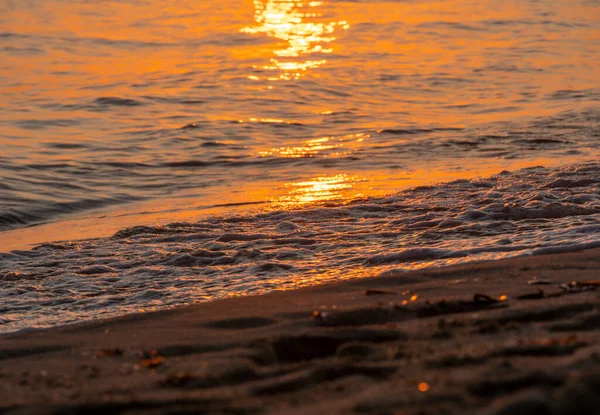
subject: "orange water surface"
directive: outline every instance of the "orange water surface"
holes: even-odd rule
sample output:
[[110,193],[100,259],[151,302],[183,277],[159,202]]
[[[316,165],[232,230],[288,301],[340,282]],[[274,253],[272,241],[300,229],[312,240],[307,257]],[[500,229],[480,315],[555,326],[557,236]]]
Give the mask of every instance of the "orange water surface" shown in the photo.
[[90,1],[67,5],[59,0],[15,2],[0,0],[0,177],[7,188],[0,187],[0,251],[21,248],[45,241],[105,236],[127,226],[196,220],[200,217],[278,209],[295,209],[319,203],[338,203],[393,193],[407,187],[492,174],[505,169],[574,163],[597,158],[600,45],[599,5],[586,1],[349,1],[227,0],[217,3],[186,0]]

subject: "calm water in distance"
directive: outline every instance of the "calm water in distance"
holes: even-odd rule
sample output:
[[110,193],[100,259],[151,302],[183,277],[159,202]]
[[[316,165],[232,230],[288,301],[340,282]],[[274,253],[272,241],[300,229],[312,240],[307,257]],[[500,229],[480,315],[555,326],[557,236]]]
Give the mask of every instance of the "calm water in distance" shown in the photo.
[[[387,194],[418,184],[489,174],[507,168],[565,163],[597,156],[598,136],[585,132],[598,126],[600,47],[599,1],[346,1],[228,0],[220,2],[149,0],[122,1],[0,0],[0,215],[0,231],[79,217],[94,219],[77,223],[85,236],[112,231],[131,224],[187,220],[223,209],[221,205],[254,203],[286,207],[315,202]],[[43,227],[33,232],[43,240],[60,239],[77,230],[66,225],[59,228]],[[25,233],[9,234],[17,246]]]

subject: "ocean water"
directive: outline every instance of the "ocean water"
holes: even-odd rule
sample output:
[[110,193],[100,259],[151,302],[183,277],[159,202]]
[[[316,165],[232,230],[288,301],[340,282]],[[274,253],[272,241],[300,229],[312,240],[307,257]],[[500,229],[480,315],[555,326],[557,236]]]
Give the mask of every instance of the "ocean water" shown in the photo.
[[596,0],[350,1],[227,0],[220,2],[149,0],[19,0],[0,1],[0,332],[53,325],[238,295],[255,294],[337,280],[462,262],[587,248],[600,245],[600,2]]

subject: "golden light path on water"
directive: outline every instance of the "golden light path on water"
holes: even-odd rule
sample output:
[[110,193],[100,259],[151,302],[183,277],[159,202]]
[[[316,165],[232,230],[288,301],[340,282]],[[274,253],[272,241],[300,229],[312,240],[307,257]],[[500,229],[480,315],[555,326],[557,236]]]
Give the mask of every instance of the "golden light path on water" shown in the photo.
[[[287,194],[271,199],[275,207],[292,208],[300,205],[346,199],[353,199],[364,195],[358,190],[354,190],[355,184],[367,182],[367,179],[359,175],[352,175],[346,173],[320,174],[309,180],[303,180],[284,184]],[[328,158],[338,158],[350,156],[354,150],[364,145],[364,141],[369,138],[369,134],[360,133],[339,137],[323,137],[307,140],[298,146],[280,147],[258,152],[261,157],[305,158],[315,157]]]
[[[268,1],[254,0],[256,26],[245,27],[240,31],[252,34],[263,34],[286,42],[285,47],[274,50],[275,57],[270,59],[270,64],[254,67],[260,69],[281,72],[277,77],[269,77],[268,80],[288,80],[300,78],[304,71],[320,67],[326,63],[326,59],[320,59],[302,58],[307,55],[316,54],[324,55],[334,52],[330,44],[337,38],[333,35],[337,27],[346,29],[350,27],[346,21],[337,21],[321,22],[317,20],[323,16],[317,9],[324,4],[320,1],[307,2],[284,0],[272,0]],[[250,78],[258,80],[259,76],[251,75]]]
[[[245,27],[240,31],[251,34],[263,34],[286,42],[284,49],[279,46],[273,52],[275,56],[268,64],[253,68],[279,72],[278,77],[268,77],[268,81],[299,79],[306,70],[318,68],[327,63],[327,59],[312,59],[305,56],[316,54],[324,55],[334,52],[331,43],[337,38],[333,35],[336,28],[349,29],[349,24],[345,21],[320,22],[315,20],[323,17],[318,8],[325,4],[320,1],[307,2],[284,0],[272,0],[268,1],[254,0],[256,26]],[[300,205],[344,199],[348,191],[352,190],[356,183],[366,181],[357,176],[344,173],[315,175],[312,179],[295,182],[284,183],[285,194],[271,199],[275,206],[291,208]],[[350,155],[353,149],[362,145],[368,134],[354,134],[341,137],[323,137],[308,139],[300,145],[267,149],[259,152],[260,157],[302,158],[309,157],[338,158]],[[248,122],[273,123],[289,123],[280,119],[264,119],[250,118]],[[352,198],[360,197],[362,193],[353,193]],[[260,80],[259,76],[251,75],[250,79]]]
[[304,141],[301,145],[275,148],[258,152],[260,156],[265,157],[277,156],[278,157],[297,158],[314,157],[319,156],[323,158],[337,158],[346,156],[352,153],[353,150],[362,146],[365,140],[369,138],[369,134],[359,133],[361,134],[353,134],[340,137],[321,137]]
[[[285,184],[290,190],[290,195],[281,197],[278,203],[292,205],[303,204],[327,201],[343,199],[343,191],[351,190],[357,182],[362,180],[357,176],[351,176],[347,174],[337,174],[328,176],[327,175],[315,177],[311,180]],[[355,194],[354,197],[360,196],[360,194]]]
[[[5,250],[51,240],[107,236],[125,227],[197,220],[206,216],[246,212],[264,208],[302,208],[321,202],[349,202],[358,197],[379,197],[410,187],[488,175],[530,166],[580,162],[583,155],[567,141],[527,142],[520,119],[552,115],[561,108],[576,110],[590,105],[584,94],[594,95],[598,31],[586,5],[557,1],[546,7],[539,1],[530,9],[515,1],[498,8],[487,0],[456,9],[454,2],[318,1],[265,0],[226,0],[219,8],[209,2],[160,0],[115,2],[109,10],[98,12],[96,2],[82,2],[73,8],[53,7],[59,0],[48,0],[31,16],[27,9],[17,7],[5,16],[12,34],[4,39],[18,49],[0,51],[0,78],[14,80],[7,87],[5,135],[0,139],[6,159],[34,165],[57,166],[68,162],[104,171],[107,183],[95,182],[109,193],[125,184],[127,192],[164,187],[165,191],[148,190],[149,200],[63,216],[59,221],[5,232]],[[473,137],[462,137],[474,127],[513,120],[517,123],[516,144],[504,148],[510,154],[491,157],[496,131],[481,130]],[[445,141],[456,156],[428,157],[429,132],[436,127],[466,128]],[[102,166],[114,162],[158,166],[148,177],[132,168],[133,175],[108,174]],[[246,159],[253,161],[236,172],[186,167],[186,161],[210,164],[223,159],[233,164]],[[415,128],[424,134],[386,136],[380,132]],[[135,106],[105,104],[102,97],[121,97]],[[538,8],[551,10],[553,18],[537,18]],[[506,34],[522,26],[527,28],[515,39]],[[227,184],[216,189],[201,186],[222,181]],[[571,99],[560,94],[563,89],[577,92]],[[183,162],[183,168],[163,168]],[[411,156],[414,149],[427,157]],[[182,184],[180,194],[170,189]],[[534,137],[538,130],[526,132]]]

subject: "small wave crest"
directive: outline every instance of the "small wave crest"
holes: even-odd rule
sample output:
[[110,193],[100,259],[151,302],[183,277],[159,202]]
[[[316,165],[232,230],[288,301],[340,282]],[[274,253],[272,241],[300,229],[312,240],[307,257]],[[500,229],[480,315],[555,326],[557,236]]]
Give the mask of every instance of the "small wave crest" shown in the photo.
[[108,206],[131,202],[140,199],[134,197],[122,197],[92,198],[75,200],[64,202],[43,203],[39,202],[29,208],[18,210],[10,209],[4,212],[0,212],[0,231],[8,230],[17,227],[34,225],[57,219],[61,216]]
[[[0,253],[0,296],[7,319],[0,330],[11,331],[27,326],[40,327],[103,316],[114,316],[142,309],[154,309],[241,294],[257,294],[274,289],[288,289],[324,282],[414,269],[513,256],[563,252],[600,246],[600,163],[551,169],[539,167],[504,173],[482,179],[462,180],[406,190],[390,197],[362,199],[348,204],[223,217],[211,217],[198,222],[180,222],[162,226],[138,226],[121,230],[111,237],[57,244],[44,244],[33,250]],[[105,201],[81,201],[68,207],[74,209]],[[25,219],[5,216],[4,221],[13,222]]]
[[136,100],[127,98],[113,97],[101,97],[94,100],[93,103],[94,105],[103,106],[108,106],[127,107],[138,106],[145,105],[140,101]]

